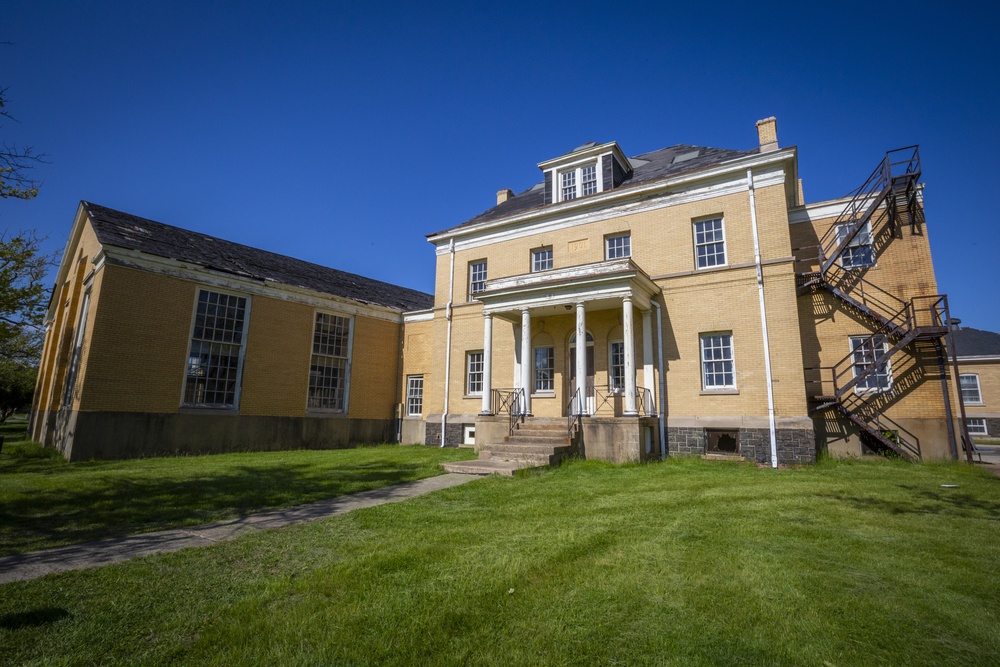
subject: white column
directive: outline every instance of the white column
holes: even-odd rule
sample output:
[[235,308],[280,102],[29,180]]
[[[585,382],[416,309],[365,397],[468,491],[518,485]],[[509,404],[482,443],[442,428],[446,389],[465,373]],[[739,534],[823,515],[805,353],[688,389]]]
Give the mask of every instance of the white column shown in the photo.
[[481,415],[489,415],[493,414],[492,407],[492,325],[493,317],[491,313],[484,313],[484,336],[483,369],[483,384],[482,407]]
[[623,297],[623,320],[624,358],[625,403],[624,416],[634,416],[638,414],[636,407],[635,349],[634,338],[633,306],[631,296]]
[[523,413],[527,415],[531,415],[531,391],[533,384],[531,381],[532,364],[531,357],[531,328],[530,313],[528,309],[524,308],[521,312],[521,366],[522,380],[521,384],[524,391]]
[[642,311],[643,354],[644,360],[644,383],[645,387],[649,392],[650,400],[649,413],[655,412],[656,399],[653,363],[653,346],[651,310]]
[[585,309],[584,303],[580,302],[576,304],[576,357],[575,361],[578,396],[577,414],[586,414],[586,403],[587,351]]

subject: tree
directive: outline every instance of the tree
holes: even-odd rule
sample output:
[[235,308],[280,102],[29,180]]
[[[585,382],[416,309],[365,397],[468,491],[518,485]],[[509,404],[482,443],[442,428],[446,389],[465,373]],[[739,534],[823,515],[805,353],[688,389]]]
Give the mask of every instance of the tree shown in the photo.
[[12,236],[0,235],[0,362],[14,362],[22,364],[34,365],[40,357],[44,320],[47,303],[43,281],[53,258],[41,252],[41,240],[34,232],[22,232]]
[[0,424],[4,423],[15,411],[30,406],[32,399],[37,377],[37,367],[18,363],[10,363],[0,362]]
[[[4,143],[0,152],[0,198],[8,198],[31,199],[38,195],[38,184],[28,176],[27,172],[32,169],[34,164],[44,161],[44,156],[36,154],[32,147],[19,148],[15,145],[9,145]],[[7,111],[5,97],[7,88],[0,88],[0,116],[16,122],[15,118]]]

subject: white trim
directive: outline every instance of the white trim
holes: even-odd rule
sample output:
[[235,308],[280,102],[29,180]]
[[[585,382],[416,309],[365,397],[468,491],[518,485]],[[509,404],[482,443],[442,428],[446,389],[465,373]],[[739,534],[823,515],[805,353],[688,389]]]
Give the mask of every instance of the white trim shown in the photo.
[[[885,360],[885,375],[888,384],[884,387],[861,387],[857,383],[853,388],[854,393],[863,395],[866,394],[887,393],[892,391],[894,386],[894,381],[891,362],[891,358]],[[870,334],[848,335],[849,342],[850,360],[852,372],[852,379],[857,377],[856,366],[859,363],[855,361],[854,356],[856,349],[853,345],[854,340],[868,341],[871,337]],[[889,349],[889,342],[887,337],[883,336],[881,349],[877,353],[873,346],[871,353],[873,358],[870,364],[874,365],[877,359]],[[871,373],[862,383],[879,374],[877,368],[872,375]]]
[[[404,407],[403,412],[408,417],[421,417],[423,413],[424,375],[421,374],[406,375],[406,393],[404,399]],[[410,412],[410,404],[411,394],[410,392],[411,386],[410,382],[419,378],[420,382],[420,412],[414,413]]]
[[[726,227],[724,214],[715,215],[697,218],[692,220],[691,224],[694,255],[694,271],[699,272],[727,267],[729,258],[727,246]],[[721,223],[723,259],[722,264],[707,265],[703,267],[699,266],[698,261],[698,256],[697,225],[704,223],[717,221]],[[752,211],[752,218],[755,217]]]
[[[798,224],[806,222],[813,222],[838,217],[843,213],[846,206],[852,201],[853,197],[849,196],[842,198],[811,203],[789,211],[789,224]],[[918,184],[917,195],[919,202],[923,203],[923,184]]]
[[[731,330],[716,330],[718,331],[702,332],[698,333],[699,361],[699,367],[701,383],[701,395],[724,394],[729,394],[738,393],[738,387],[735,360],[735,344],[734,335]],[[729,385],[716,385],[708,386],[706,382],[704,349],[703,342],[705,337],[716,336],[729,336],[729,349],[731,357],[733,384]],[[712,364],[717,360],[712,360]]]
[[956,358],[959,363],[966,362],[1000,362],[1000,355],[976,355],[974,356],[956,356]]
[[[965,373],[959,372],[959,393],[965,405],[978,406],[986,405],[984,404],[982,388],[978,373]],[[976,385],[976,392],[978,396],[978,400],[974,401],[970,401],[965,399],[961,382],[962,377],[974,377]]]
[[403,314],[403,322],[408,323],[430,321],[434,319],[434,308],[418,311],[410,311]]

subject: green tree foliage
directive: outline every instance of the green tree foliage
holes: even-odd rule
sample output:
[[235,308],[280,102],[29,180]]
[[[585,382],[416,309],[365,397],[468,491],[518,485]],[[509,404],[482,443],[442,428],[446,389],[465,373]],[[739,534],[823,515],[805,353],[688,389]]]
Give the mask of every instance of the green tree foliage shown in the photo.
[[0,425],[16,411],[30,406],[32,399],[37,377],[37,368],[30,365],[11,362],[0,362]]
[[[0,198],[33,199],[38,193],[38,184],[27,175],[35,163],[43,161],[43,157],[35,153],[32,147],[19,148],[4,142],[0,148]],[[0,92],[0,118],[15,120],[7,110],[5,98],[6,88],[2,88]]]

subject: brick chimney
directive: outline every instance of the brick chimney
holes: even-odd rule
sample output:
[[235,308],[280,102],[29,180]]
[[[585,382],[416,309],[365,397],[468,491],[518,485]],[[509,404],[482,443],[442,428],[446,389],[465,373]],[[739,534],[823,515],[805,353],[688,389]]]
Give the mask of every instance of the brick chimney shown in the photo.
[[759,140],[759,151],[762,153],[778,150],[776,123],[776,118],[772,116],[766,119],[758,120],[756,124]]
[[505,202],[509,199],[515,195],[512,190],[508,188],[505,188],[497,191],[497,205],[501,204]]

